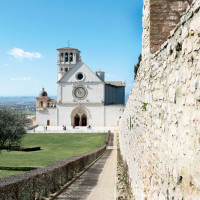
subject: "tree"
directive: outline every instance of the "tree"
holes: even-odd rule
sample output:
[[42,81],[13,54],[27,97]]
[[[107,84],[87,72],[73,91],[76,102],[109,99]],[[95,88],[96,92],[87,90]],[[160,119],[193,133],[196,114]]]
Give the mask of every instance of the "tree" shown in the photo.
[[138,58],[138,62],[135,66],[134,64],[134,79],[136,79],[137,74],[140,64],[140,63],[142,59],[142,54],[140,54]]
[[0,108],[0,150],[1,150],[6,147],[12,145],[19,145],[23,137],[26,133],[26,131],[25,126],[28,121],[25,114],[24,115],[21,111],[10,109],[12,108],[7,107],[4,107]]

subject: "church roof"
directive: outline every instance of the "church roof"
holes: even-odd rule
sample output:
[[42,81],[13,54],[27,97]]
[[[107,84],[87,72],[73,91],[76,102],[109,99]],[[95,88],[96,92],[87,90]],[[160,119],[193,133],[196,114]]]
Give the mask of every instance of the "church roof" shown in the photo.
[[125,86],[125,83],[122,81],[106,81],[105,84],[106,84],[118,87],[123,86]]
[[56,50],[76,50],[80,52],[78,49],[70,47],[62,47],[64,48],[59,48]]

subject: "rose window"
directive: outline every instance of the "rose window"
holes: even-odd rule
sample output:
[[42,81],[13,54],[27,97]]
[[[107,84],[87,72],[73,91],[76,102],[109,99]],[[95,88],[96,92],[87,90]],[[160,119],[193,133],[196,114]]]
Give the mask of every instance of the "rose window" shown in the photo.
[[82,87],[84,86],[78,86],[80,87],[76,87],[73,91],[73,94],[75,98],[80,99],[85,99],[87,95],[87,91],[86,88]]

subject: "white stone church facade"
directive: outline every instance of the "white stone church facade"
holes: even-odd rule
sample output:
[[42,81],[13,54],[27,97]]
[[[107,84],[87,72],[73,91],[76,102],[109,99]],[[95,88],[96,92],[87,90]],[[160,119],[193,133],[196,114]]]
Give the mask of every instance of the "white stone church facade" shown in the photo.
[[92,72],[91,69],[84,64],[81,59],[79,50],[71,47],[57,49],[57,99],[51,99],[43,88],[40,94],[36,99],[37,102],[36,107],[36,123],[40,126],[58,126],[75,127],[80,126],[91,127],[117,127],[125,106],[125,82],[121,81],[112,81],[106,82],[104,78],[106,74],[102,71]]

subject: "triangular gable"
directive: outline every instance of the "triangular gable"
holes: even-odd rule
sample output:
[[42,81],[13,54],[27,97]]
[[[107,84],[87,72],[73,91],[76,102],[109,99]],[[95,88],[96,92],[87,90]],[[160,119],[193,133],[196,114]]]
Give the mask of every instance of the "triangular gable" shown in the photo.
[[86,82],[102,82],[102,80],[87,66],[81,61],[80,61],[72,68],[58,81],[59,83],[72,82],[80,82],[76,77],[77,73],[82,72],[84,76],[83,81]]

